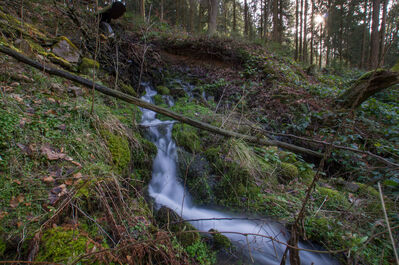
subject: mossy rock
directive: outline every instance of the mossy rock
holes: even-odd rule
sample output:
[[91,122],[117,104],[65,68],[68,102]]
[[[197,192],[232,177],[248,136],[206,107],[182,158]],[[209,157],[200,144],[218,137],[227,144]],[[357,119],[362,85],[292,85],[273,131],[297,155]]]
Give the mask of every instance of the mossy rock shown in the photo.
[[58,42],[53,46],[52,51],[55,55],[62,58],[70,63],[78,63],[80,58],[80,55],[79,50],[67,37],[63,36],[61,37],[60,37]]
[[182,147],[186,150],[192,153],[197,153],[201,152],[201,144],[199,136],[197,134],[197,130],[192,127],[185,124],[175,124],[173,130],[173,137],[175,140],[177,145]]
[[309,168],[299,173],[299,178],[303,183],[308,184],[308,185],[312,183],[313,180],[316,173],[315,171]]
[[81,231],[61,227],[57,227],[48,230],[43,234],[39,251],[36,261],[57,262],[66,262],[64,263],[70,262],[75,259],[81,255],[92,251],[95,249],[95,245],[91,242],[89,240],[87,236],[82,234]]
[[105,130],[104,129],[101,133],[104,138],[106,139],[107,145],[108,148],[112,156],[112,161],[115,166],[118,170],[119,172],[123,172],[126,169],[129,164],[131,160],[131,154],[128,141],[125,137],[119,136]]
[[92,74],[95,70],[99,69],[100,65],[97,61],[84,57],[86,58],[83,58],[79,66],[79,72],[83,74]]
[[164,95],[168,95],[170,94],[170,90],[165,86],[157,86],[157,90],[159,94]]
[[322,187],[318,187],[316,190],[318,198],[316,201],[318,204],[322,204],[325,198],[326,200],[323,207],[324,207],[328,209],[337,209],[344,210],[349,208],[350,207],[350,203],[347,198],[346,193],[336,190],[330,188]]
[[74,68],[72,64],[66,60],[62,58],[57,56],[53,53],[49,52],[51,53],[43,52],[39,52],[39,54],[46,56],[50,61],[61,66],[70,70],[72,70]]
[[399,59],[397,62],[390,70],[394,72],[399,72]]
[[137,97],[137,93],[134,88],[130,85],[124,83],[123,82],[120,86],[121,91],[127,94],[131,95],[135,97]]
[[156,214],[156,218],[161,226],[168,228],[171,232],[176,233],[176,237],[183,247],[187,247],[191,245],[200,240],[200,234],[197,232],[183,232],[186,231],[193,231],[197,230],[188,222],[184,222],[182,218],[174,211],[164,206],[162,206]]
[[153,96],[154,102],[156,105],[160,105],[164,102],[163,101],[162,95],[157,94],[156,96],[155,94],[154,98]]
[[331,248],[342,248],[346,246],[348,242],[344,238],[344,233],[342,227],[335,222],[335,220],[330,219],[326,217],[307,217],[305,219],[304,226],[307,238],[312,241],[318,242],[322,242]]
[[[380,195],[378,190],[371,186],[366,184],[357,182],[358,183],[355,183],[359,188],[356,194],[365,199],[365,210],[370,214],[378,216],[379,215],[383,213],[383,209],[381,203]],[[386,210],[389,212],[393,209],[394,209],[394,202],[388,198],[386,197],[385,196],[384,201]]]
[[278,177],[281,182],[288,182],[298,177],[299,176],[299,172],[298,168],[294,165],[289,163],[283,162],[279,165],[279,169],[278,172],[279,176]]
[[211,229],[208,231],[212,233],[213,241],[213,245],[215,249],[228,249],[232,247],[232,244],[230,240],[225,236],[220,233],[217,230]]

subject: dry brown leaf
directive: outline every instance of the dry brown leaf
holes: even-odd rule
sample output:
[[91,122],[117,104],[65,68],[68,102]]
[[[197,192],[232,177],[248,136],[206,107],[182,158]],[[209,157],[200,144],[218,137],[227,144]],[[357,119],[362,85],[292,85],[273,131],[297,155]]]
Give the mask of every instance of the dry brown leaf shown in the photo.
[[44,177],[42,180],[47,183],[50,183],[55,181],[55,179],[51,176],[47,176],[49,177]]
[[8,212],[6,212],[0,211],[0,220],[4,218],[4,217],[8,215]]
[[79,167],[83,167],[82,166],[80,163],[75,161],[71,161],[71,163]]
[[79,172],[73,175],[74,180],[75,179],[79,179],[82,178],[82,174]]
[[44,145],[41,148],[42,154],[46,156],[49,160],[56,160],[63,159],[67,157],[66,154],[56,152],[49,147]]
[[72,179],[68,179],[64,181],[65,184],[69,186],[73,184],[73,180]]
[[51,98],[48,98],[49,101],[53,103],[56,103],[56,100],[55,99],[50,97]]
[[48,110],[48,111],[44,113],[47,115],[51,115],[49,114],[53,115],[56,115],[57,113],[55,110],[51,109],[52,110]]
[[13,180],[13,182],[19,185],[21,185],[22,182],[18,180]]
[[24,196],[20,194],[20,196],[19,194],[16,198],[14,195],[10,201],[10,205],[12,208],[16,208],[19,204],[20,203],[24,201]]
[[10,96],[20,103],[24,101],[23,100],[20,95],[16,94],[13,94]]

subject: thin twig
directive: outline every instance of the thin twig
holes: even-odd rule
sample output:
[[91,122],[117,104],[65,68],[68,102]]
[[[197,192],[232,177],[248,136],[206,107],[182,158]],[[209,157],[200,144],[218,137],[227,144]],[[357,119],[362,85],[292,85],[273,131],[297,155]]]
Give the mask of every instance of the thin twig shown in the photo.
[[387,226],[387,228],[390,238],[393,249],[394,255],[395,253],[396,264],[399,265],[399,259],[398,254],[396,250],[395,243],[390,226],[389,220],[388,218],[386,209],[385,204],[381,187],[380,182],[377,183],[378,186],[381,203],[384,214],[384,216]]

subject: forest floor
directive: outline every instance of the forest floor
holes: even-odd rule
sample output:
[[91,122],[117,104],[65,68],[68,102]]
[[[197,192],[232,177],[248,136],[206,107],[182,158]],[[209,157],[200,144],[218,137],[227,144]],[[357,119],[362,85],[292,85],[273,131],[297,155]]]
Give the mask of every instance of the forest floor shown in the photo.
[[[0,52],[0,259],[45,261],[63,264],[139,264],[156,263],[179,264],[214,264],[220,253],[235,253],[230,244],[220,245],[219,237],[208,238],[181,232],[192,226],[187,223],[171,228],[165,224],[165,217],[155,213],[146,189],[151,178],[152,162],[156,152],[155,146],[145,138],[145,130],[140,127],[141,111],[136,106],[105,96],[67,80],[49,75],[19,62]],[[371,98],[352,113],[335,109],[335,98],[352,85],[363,72],[338,66],[316,72],[294,61],[285,47],[221,37],[195,36],[160,23],[150,27],[128,13],[113,25],[116,35],[114,39],[88,31],[94,20],[91,16],[78,16],[81,27],[77,26],[62,6],[42,5],[40,0],[26,3],[24,21],[19,18],[19,9],[9,1],[0,2],[0,45],[8,46],[38,61],[50,64],[135,96],[144,94],[140,81],[150,82],[157,90],[156,104],[167,108],[167,96],[172,96],[177,103],[170,109],[180,114],[232,131],[284,141],[323,152],[327,150],[322,141],[374,153],[394,163],[399,162],[399,89],[388,89]],[[323,168],[319,168],[319,159],[292,153],[275,147],[251,145],[239,139],[230,139],[182,124],[175,124],[173,136],[179,148],[179,164],[182,180],[198,205],[223,208],[238,213],[273,218],[290,227],[302,206],[307,189],[316,174],[321,175],[307,203],[301,238],[319,244],[328,250],[345,249],[334,257],[346,264],[392,264],[394,260],[392,245],[389,240],[377,183],[382,183],[387,213],[397,242],[399,219],[398,200],[399,188],[398,171],[363,153],[356,153],[343,149],[333,149]],[[80,58],[73,63],[55,54],[54,49],[61,41],[77,50]],[[192,87],[193,96],[189,96],[181,86]]]

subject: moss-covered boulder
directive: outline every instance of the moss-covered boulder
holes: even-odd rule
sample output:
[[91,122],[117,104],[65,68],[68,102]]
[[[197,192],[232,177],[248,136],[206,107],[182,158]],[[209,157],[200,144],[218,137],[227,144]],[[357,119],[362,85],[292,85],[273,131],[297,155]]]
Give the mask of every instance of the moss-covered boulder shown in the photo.
[[97,250],[96,245],[83,233],[79,230],[75,230],[70,228],[58,227],[47,230],[44,234],[41,241],[40,249],[36,261],[56,262],[61,263],[67,263],[72,261],[81,255]]
[[78,48],[66,37],[62,36],[63,37],[60,37],[58,42],[53,46],[52,51],[55,55],[62,58],[70,63],[78,63],[80,58],[80,53]]
[[213,190],[216,185],[216,177],[212,174],[212,170],[210,165],[206,158],[200,155],[187,152],[180,148],[178,148],[178,158],[179,174],[188,189],[189,192],[197,203],[202,204],[208,204],[214,201],[214,192]]
[[[192,232],[196,230],[189,222],[184,222],[182,218],[174,211],[164,206],[162,206],[155,215],[159,225],[163,228],[169,229],[171,232],[176,233],[176,237],[181,244],[185,247],[192,245],[196,242],[200,240],[200,234],[197,232]],[[190,232],[184,232],[186,231],[192,231]]]
[[127,94],[131,95],[135,97],[137,97],[137,93],[134,88],[130,85],[124,83],[123,82],[120,86],[121,91]]
[[294,165],[289,163],[283,162],[279,165],[279,173],[278,171],[279,177],[279,181],[284,183],[287,182],[288,182],[299,176],[299,172],[297,167]]
[[347,194],[344,192],[325,187],[317,187],[315,197],[317,198],[316,201],[319,205],[323,204],[323,207],[332,210],[337,210],[335,209],[343,210],[348,209],[350,206],[350,202],[349,202]]
[[92,59],[88,58],[84,57],[86,58],[83,58],[79,66],[79,72],[83,74],[92,74],[95,70],[99,69],[100,65],[98,62]]
[[390,70],[395,72],[399,72],[399,59],[397,62]]
[[107,143],[107,146],[111,154],[113,163],[119,172],[123,172],[127,167],[131,160],[131,154],[128,140],[124,137],[117,135],[116,135],[109,131],[103,129],[102,134],[102,135],[105,139]]
[[217,230],[211,229],[208,231],[212,233],[211,234],[213,239],[213,245],[215,249],[227,249],[232,247],[232,244],[230,240],[225,236],[220,233]]
[[175,124],[173,130],[173,137],[176,142],[177,145],[182,147],[186,150],[192,153],[199,153],[201,150],[201,143],[197,132],[196,129],[188,125],[184,124]]
[[166,86],[157,86],[156,88],[159,94],[164,95],[169,95],[170,93],[169,87],[168,89]]

